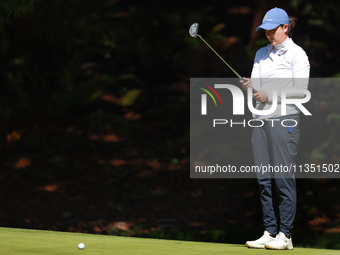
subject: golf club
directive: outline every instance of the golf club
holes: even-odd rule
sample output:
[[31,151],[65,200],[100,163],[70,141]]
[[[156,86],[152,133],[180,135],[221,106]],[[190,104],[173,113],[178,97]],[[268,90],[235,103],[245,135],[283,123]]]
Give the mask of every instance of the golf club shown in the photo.
[[[241,80],[245,81],[237,72],[237,71],[232,68],[215,50],[203,39],[203,37],[198,34],[199,23],[193,23],[190,27],[189,32],[190,36],[194,38],[199,37],[214,53],[224,62],[237,77]],[[254,93],[258,92],[253,88],[252,87],[252,92]]]

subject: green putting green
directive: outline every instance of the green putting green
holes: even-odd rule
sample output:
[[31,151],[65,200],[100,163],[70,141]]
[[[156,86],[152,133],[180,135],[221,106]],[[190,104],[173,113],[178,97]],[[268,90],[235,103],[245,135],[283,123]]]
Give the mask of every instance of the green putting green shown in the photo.
[[[140,254],[174,254],[178,255],[185,254],[193,255],[204,254],[275,254],[284,252],[282,251],[272,251],[265,250],[249,249],[242,245],[214,243],[181,241],[126,237],[110,236],[88,234],[68,233],[62,232],[33,230],[6,228],[0,228],[0,254],[8,255],[33,254],[90,254],[102,255],[109,254],[129,254],[133,255]],[[331,255],[339,254],[339,250],[329,250],[298,248],[294,248],[294,251],[285,251],[289,253],[314,255],[313,254]],[[85,243],[85,250],[78,250],[78,243]]]

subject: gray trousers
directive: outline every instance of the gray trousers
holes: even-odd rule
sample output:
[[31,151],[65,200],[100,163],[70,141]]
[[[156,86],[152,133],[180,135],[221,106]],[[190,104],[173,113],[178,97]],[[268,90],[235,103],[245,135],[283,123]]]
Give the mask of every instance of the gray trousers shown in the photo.
[[[296,185],[294,172],[282,172],[284,171],[272,172],[257,173],[257,179],[258,181],[263,214],[263,222],[265,229],[272,234],[276,234],[280,231],[287,235],[291,235],[290,231],[293,227],[293,223],[296,212]],[[299,137],[299,124],[292,128],[285,127],[281,125],[282,120],[286,120],[282,123],[286,126],[293,126],[300,122],[299,115],[290,115],[277,118],[281,121],[263,121],[266,123],[261,127],[253,127],[251,140],[255,165],[260,166],[285,166],[290,167],[295,165],[295,159],[297,152]],[[278,218],[276,217],[274,207],[276,205],[278,205]]]

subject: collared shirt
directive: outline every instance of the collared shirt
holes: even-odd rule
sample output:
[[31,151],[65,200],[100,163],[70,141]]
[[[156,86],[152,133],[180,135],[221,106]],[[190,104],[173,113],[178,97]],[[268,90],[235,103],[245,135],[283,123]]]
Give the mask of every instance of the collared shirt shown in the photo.
[[[299,46],[294,43],[292,39],[288,37],[284,42],[277,46],[274,46],[270,44],[258,50],[255,57],[251,78],[253,87],[257,90],[262,90],[268,92],[268,102],[262,103],[257,102],[256,109],[261,110],[267,110],[272,107],[273,99],[273,94],[277,93],[277,100],[278,104],[276,110],[272,113],[268,115],[253,115],[254,118],[264,119],[282,116],[281,111],[281,90],[285,88],[308,88],[308,83],[310,70],[310,66],[308,58],[304,50]],[[294,105],[287,105],[286,110],[286,115],[295,114],[299,113],[299,109]],[[288,93],[285,98],[302,98],[306,95],[302,93]]]

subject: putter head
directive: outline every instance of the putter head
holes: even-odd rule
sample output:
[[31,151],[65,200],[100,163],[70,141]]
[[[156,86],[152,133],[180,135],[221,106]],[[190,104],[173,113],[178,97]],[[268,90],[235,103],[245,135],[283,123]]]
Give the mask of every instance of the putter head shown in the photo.
[[197,23],[193,23],[190,27],[189,32],[190,36],[194,38],[196,38],[198,34],[198,32],[199,24]]

